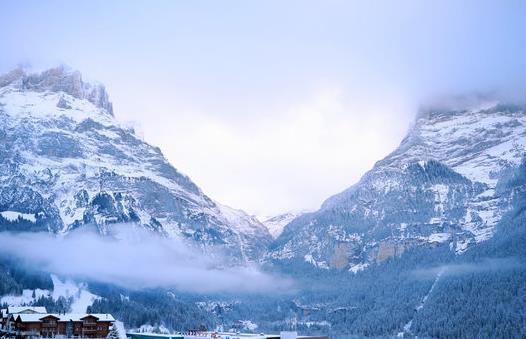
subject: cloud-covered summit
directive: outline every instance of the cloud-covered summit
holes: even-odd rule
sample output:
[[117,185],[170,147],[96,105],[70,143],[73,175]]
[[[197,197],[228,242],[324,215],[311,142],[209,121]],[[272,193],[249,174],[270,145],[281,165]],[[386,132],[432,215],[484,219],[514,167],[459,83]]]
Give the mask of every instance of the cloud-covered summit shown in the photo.
[[78,99],[85,99],[92,103],[98,107],[105,110],[108,114],[113,115],[113,107],[104,85],[94,82],[88,82],[84,80],[80,71],[71,68],[65,65],[61,65],[39,72],[27,72],[24,68],[19,67],[5,74],[0,76],[0,87],[11,85],[20,90],[34,91],[39,92],[49,91],[54,92],[64,92]]

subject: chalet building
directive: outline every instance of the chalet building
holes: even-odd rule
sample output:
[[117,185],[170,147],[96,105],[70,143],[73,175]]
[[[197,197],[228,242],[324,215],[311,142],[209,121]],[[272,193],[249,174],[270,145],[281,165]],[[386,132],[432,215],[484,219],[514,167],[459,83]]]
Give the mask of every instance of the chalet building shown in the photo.
[[[45,309],[31,310],[27,308],[25,310],[13,309],[2,310],[2,320],[6,311],[7,317],[2,326],[4,335],[11,338],[23,339],[64,337],[73,338],[106,338],[110,331],[115,320],[111,314],[50,314],[45,312]],[[18,313],[9,313],[12,311],[18,311]]]
[[[0,332],[6,325],[8,317],[7,310],[8,309],[0,309]],[[1,338],[1,334],[0,336]]]
[[36,306],[24,306],[20,307],[9,307],[5,309],[0,309],[0,329],[3,333],[8,330],[14,329],[14,323],[10,320],[14,318],[9,315],[26,314],[46,314],[47,312],[46,307]]

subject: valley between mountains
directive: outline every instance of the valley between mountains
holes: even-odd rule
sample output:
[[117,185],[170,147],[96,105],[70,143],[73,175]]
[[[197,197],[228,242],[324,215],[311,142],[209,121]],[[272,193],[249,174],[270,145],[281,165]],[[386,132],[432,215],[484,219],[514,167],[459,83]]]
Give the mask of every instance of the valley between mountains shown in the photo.
[[[37,267],[28,264],[23,251],[0,250],[0,303],[43,305],[56,312],[79,308],[98,313],[111,313],[128,328],[150,327],[179,331],[187,328],[230,329],[257,332],[289,328],[312,334],[324,333],[366,336],[477,337],[517,337],[526,335],[526,317],[516,311],[526,308],[526,234],[524,226],[526,205],[526,113],[523,105],[492,98],[463,99],[422,108],[399,147],[378,162],[357,183],[328,198],[317,211],[270,216],[262,220],[209,198],[191,179],[168,162],[160,149],[139,138],[133,130],[120,124],[104,85],[83,80],[81,72],[61,66],[35,74],[18,68],[0,77],[0,231],[15,240],[33,233],[67,242],[74,235],[79,242],[78,232],[89,230],[105,241],[123,241],[115,230],[124,228],[152,235],[162,244],[172,241],[187,252],[191,265],[202,266],[207,270],[242,276],[245,284],[267,287],[197,291],[164,284],[139,288],[114,280],[97,279],[95,275],[50,271],[45,263]],[[248,267],[252,271],[246,276],[238,272]],[[283,278],[291,285],[278,283]]]

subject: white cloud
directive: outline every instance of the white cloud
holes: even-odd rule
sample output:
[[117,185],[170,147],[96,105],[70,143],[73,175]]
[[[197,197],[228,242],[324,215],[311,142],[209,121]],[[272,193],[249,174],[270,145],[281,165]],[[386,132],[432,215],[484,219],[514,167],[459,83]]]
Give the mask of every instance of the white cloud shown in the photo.
[[130,288],[165,287],[172,287],[191,292],[263,292],[278,289],[285,291],[292,286],[290,280],[263,272],[256,266],[228,266],[228,260],[219,253],[208,255],[195,248],[175,239],[166,239],[136,228],[132,224],[114,225],[112,237],[102,237],[89,230],[77,230],[63,237],[53,235],[46,233],[0,233],[0,253],[23,259],[31,266],[55,274],[115,284]]
[[225,6],[218,1],[204,4],[171,1],[155,6],[115,2],[97,3],[62,3],[36,2],[30,6],[13,2],[0,10],[2,58],[0,68],[4,72],[23,60],[48,67],[62,60],[106,84],[118,118],[140,122],[146,140],[160,147],[177,168],[185,172],[214,199],[254,213],[272,214],[286,210],[315,208],[328,196],[349,186],[402,139],[414,108],[407,105],[442,93],[459,93],[497,89],[517,91],[523,98],[526,54],[522,36],[526,23],[521,15],[526,3],[442,1],[432,7],[419,1],[372,3],[348,1],[302,3],[300,7],[294,2],[245,2],[236,6]]
[[146,141],[160,146],[164,153],[175,166],[187,174],[208,194],[214,199],[255,214],[273,214],[291,210],[315,209],[329,196],[346,188],[355,182],[380,159],[396,147],[406,131],[414,111],[407,103],[394,96],[387,97],[385,92],[381,98],[358,98],[362,93],[357,91],[355,98],[338,86],[319,89],[299,103],[294,102],[267,110],[268,106],[252,107],[245,112],[249,118],[229,118],[227,113],[221,115],[221,107],[211,108],[204,107],[201,111],[189,110],[172,103],[169,110],[145,104],[144,110],[157,112],[158,119],[141,120]]

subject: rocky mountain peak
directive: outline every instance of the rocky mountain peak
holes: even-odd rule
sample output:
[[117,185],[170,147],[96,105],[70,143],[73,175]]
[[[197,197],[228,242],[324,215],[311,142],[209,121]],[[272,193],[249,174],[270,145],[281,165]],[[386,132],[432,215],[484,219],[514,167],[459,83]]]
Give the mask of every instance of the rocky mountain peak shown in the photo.
[[116,224],[136,225],[165,237],[181,239],[205,251],[225,254],[235,262],[255,261],[259,259],[272,239],[266,228],[256,220],[245,213],[214,202],[187,176],[181,173],[164,157],[159,148],[151,145],[136,136],[133,131],[121,125],[113,115],[108,97],[103,85],[84,82],[80,72],[61,66],[39,73],[29,74],[22,69],[16,69],[0,77],[0,141],[0,199],[0,230],[21,232],[32,231],[66,234],[78,228],[94,226],[101,235],[108,235]]
[[11,86],[22,91],[47,92],[62,92],[70,95],[78,99],[85,99],[104,111],[113,117],[113,107],[105,88],[103,84],[92,82],[88,82],[83,79],[81,73],[64,65],[54,67],[41,72],[33,73],[29,73],[21,67],[15,69],[1,76],[0,77],[0,87]]

